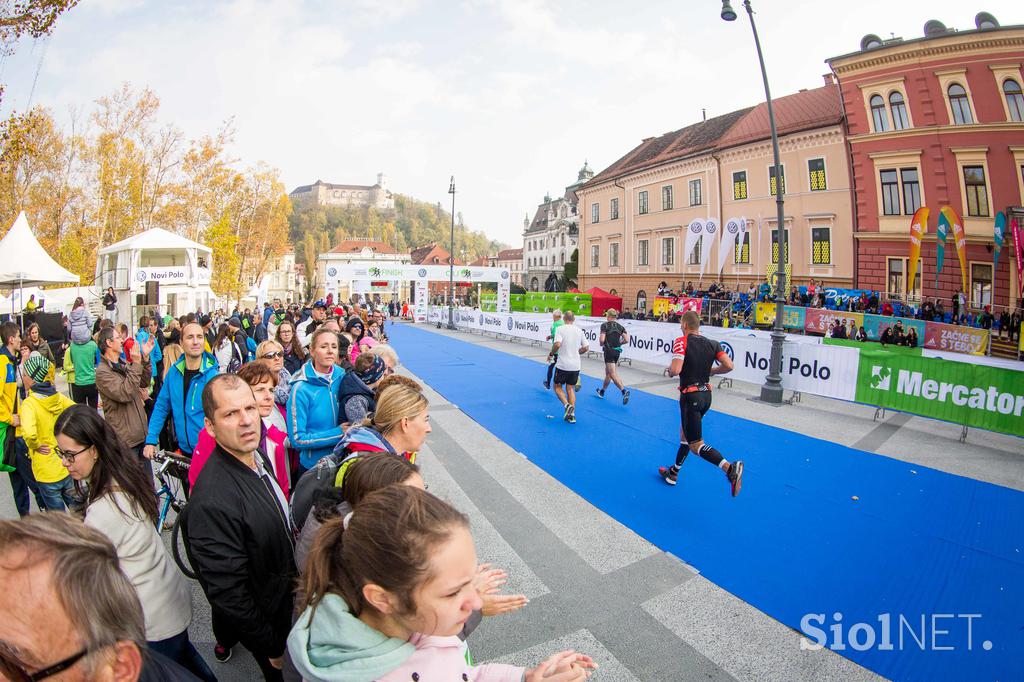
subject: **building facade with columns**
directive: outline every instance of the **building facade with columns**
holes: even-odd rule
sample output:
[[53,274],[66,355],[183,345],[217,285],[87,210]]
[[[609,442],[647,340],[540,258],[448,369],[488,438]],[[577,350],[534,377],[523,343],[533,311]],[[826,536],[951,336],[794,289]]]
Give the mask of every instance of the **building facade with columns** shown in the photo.
[[[965,294],[971,307],[1019,305],[1018,284],[1021,274],[1014,263],[1012,237],[1008,232],[997,271],[993,272],[993,232],[995,215],[1001,210],[1024,221],[1024,80],[1024,26],[1001,27],[992,15],[979,13],[973,29],[951,30],[936,20],[926,22],[922,36],[910,39],[864,36],[858,51],[826,60],[839,81],[847,118],[848,142],[857,193],[854,241],[859,286],[887,291],[892,297],[934,297],[944,300],[948,310],[952,296],[966,284]],[[936,278],[936,228],[940,207],[950,204],[963,218],[966,235],[966,270],[962,274],[952,234],[948,235],[942,274]],[[907,293],[909,229],[914,211],[924,205],[931,211],[921,250],[922,275]]]
[[[777,223],[774,166],[766,104],[715,117],[656,138],[647,139],[577,190],[581,219],[579,266],[581,290],[596,286],[624,297],[624,308],[649,307],[661,283],[678,292],[690,281],[696,286],[719,280],[734,288],[760,283],[778,267],[778,249],[772,242]],[[806,284],[811,278],[847,288],[853,284],[851,184],[845,148],[839,92],[834,83],[773,100],[780,143],[785,220],[789,246],[783,260],[794,283]],[[717,269],[719,243],[699,244],[689,256],[684,255],[685,229],[694,219],[716,218],[721,226],[728,219],[746,217],[748,233],[726,261],[720,276]],[[703,278],[700,265],[702,255],[707,258]]]
[[524,221],[521,286],[530,291],[545,291],[545,285],[553,275],[561,280],[563,276],[565,263],[569,261],[573,252],[578,247],[579,219],[577,190],[595,176],[586,162],[580,170],[576,183],[566,187],[562,194],[553,198],[548,194],[537,208],[532,219],[527,215]]

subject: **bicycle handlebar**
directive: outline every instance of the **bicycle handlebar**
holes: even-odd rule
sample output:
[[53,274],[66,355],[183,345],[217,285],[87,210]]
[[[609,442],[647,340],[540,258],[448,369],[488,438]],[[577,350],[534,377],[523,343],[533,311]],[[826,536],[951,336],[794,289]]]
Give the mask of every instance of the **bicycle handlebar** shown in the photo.
[[153,461],[161,465],[157,472],[158,476],[164,474],[170,466],[174,466],[180,469],[184,472],[188,472],[192,460],[175,452],[160,450],[153,456]]

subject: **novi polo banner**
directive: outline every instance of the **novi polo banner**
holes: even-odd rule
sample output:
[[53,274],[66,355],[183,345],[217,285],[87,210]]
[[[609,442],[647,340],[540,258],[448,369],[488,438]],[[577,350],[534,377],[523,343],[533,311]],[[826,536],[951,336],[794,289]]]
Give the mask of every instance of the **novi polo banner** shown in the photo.
[[939,275],[942,270],[944,262],[944,254],[946,239],[947,235],[951,228],[949,218],[945,210],[940,210],[936,236],[936,261],[935,284],[938,286]]
[[928,207],[920,207],[915,213],[912,219],[910,230],[910,242],[906,296],[909,297],[914,290],[914,282],[917,275],[917,270],[920,254],[923,234],[926,230],[929,211]]
[[682,255],[682,262],[687,263],[694,248],[704,231],[704,224],[700,219],[695,219],[689,225],[687,229],[684,251]]
[[993,266],[993,279],[997,270],[999,257],[1002,246],[1004,242],[1004,238],[1006,226],[1006,217],[1004,212],[1000,211],[995,218],[994,231]]
[[1024,437],[1024,373],[976,364],[945,361],[877,350],[861,350],[856,392],[857,401],[960,424]]
[[962,287],[961,291],[966,294],[968,292],[967,273],[966,235],[962,220],[952,207],[947,205],[942,207],[941,212],[946,214],[948,220],[952,227],[957,253],[961,271]]

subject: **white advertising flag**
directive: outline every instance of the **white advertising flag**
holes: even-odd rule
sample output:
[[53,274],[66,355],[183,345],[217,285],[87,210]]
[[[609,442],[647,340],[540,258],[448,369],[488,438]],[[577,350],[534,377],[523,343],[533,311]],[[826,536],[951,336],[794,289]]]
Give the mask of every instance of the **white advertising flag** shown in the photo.
[[720,229],[716,218],[710,218],[705,221],[700,256],[700,279],[703,279],[704,270],[710,259],[711,247],[719,237]]
[[682,263],[688,262],[690,255],[704,231],[704,222],[698,219],[694,219],[689,225],[687,229],[684,250],[682,257]]
[[719,245],[718,268],[719,277],[729,256],[732,253],[741,229],[739,219],[734,218],[727,221],[722,231]]

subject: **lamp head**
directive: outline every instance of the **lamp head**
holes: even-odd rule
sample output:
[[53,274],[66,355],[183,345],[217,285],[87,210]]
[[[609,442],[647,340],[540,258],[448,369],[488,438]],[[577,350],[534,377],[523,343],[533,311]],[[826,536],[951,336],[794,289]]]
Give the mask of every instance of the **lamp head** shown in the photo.
[[736,20],[737,14],[731,6],[729,0],[723,0],[722,4],[721,17],[724,20],[730,22]]
[[450,185],[448,193],[452,193],[453,194],[455,193],[455,189],[454,176],[451,177]]

